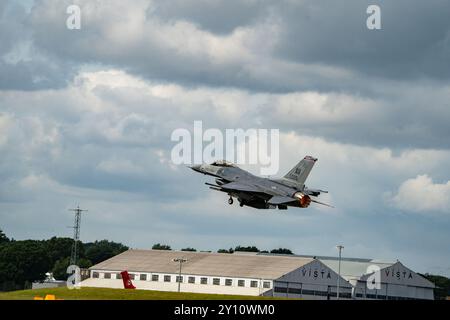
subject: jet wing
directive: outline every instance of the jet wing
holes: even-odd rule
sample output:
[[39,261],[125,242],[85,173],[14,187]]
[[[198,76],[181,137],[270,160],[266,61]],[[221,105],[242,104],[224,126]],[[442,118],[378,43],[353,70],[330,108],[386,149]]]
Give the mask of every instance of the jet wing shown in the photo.
[[267,202],[270,204],[276,205],[285,204],[292,202],[298,201],[295,199],[290,197],[278,196],[274,196]]
[[232,182],[220,186],[221,189],[237,191],[246,192],[257,192],[259,193],[263,191],[255,186],[250,185],[237,182]]

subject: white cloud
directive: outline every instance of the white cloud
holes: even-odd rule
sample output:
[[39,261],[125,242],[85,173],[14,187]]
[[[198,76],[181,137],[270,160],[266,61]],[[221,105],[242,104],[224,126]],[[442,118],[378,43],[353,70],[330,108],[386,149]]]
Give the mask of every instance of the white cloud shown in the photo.
[[8,136],[8,132],[11,125],[11,120],[9,115],[0,113],[0,147],[1,147],[7,143]]
[[363,121],[368,122],[378,121],[382,117],[381,108],[377,108],[377,101],[350,95],[330,93],[306,92],[294,93],[278,96],[277,106],[275,114],[279,121],[286,123],[297,123],[301,120],[312,124],[319,123],[329,124],[344,123],[351,123],[355,121]]
[[98,169],[107,173],[117,175],[115,174],[133,176],[138,175],[145,174],[145,169],[138,166],[130,160],[116,159],[109,159],[100,162],[96,167]]
[[407,180],[401,184],[396,194],[391,197],[390,201],[393,205],[402,210],[424,213],[428,213],[439,212],[449,214],[450,212],[450,180],[446,183],[441,184],[433,182],[432,178],[425,174],[423,175],[419,175],[415,178]]
[[[104,173],[133,172],[145,166],[138,159],[150,160],[154,158],[163,166],[171,167],[167,157],[171,148],[170,133],[178,127],[190,128],[195,120],[204,119],[204,128],[278,128],[281,134],[281,174],[288,170],[306,153],[319,157],[321,167],[333,178],[324,179],[321,183],[332,180],[341,182],[349,178],[343,174],[349,174],[360,183],[370,186],[372,177],[384,176],[386,185],[395,184],[421,172],[435,174],[450,157],[449,152],[445,150],[411,148],[399,151],[388,147],[364,146],[340,141],[333,136],[342,131],[340,126],[330,129],[330,125],[343,125],[349,133],[359,134],[358,129],[361,123],[377,122],[378,109],[384,107],[375,100],[369,100],[346,94],[322,93],[309,91],[282,94],[258,93],[229,88],[223,89],[206,87],[194,88],[172,83],[163,84],[147,81],[119,70],[82,71],[66,89],[34,92],[0,92],[0,104],[6,106],[6,111],[0,119],[0,131],[5,131],[5,121],[13,117],[15,125],[15,133],[6,133],[6,139],[14,139],[16,150],[36,164],[47,164],[49,154],[54,164],[87,169],[90,164]],[[89,153],[80,158],[72,158],[78,147]],[[331,129],[327,135],[321,136],[322,130]],[[339,168],[339,173],[333,172],[332,168]],[[124,154],[122,148],[127,148]]]

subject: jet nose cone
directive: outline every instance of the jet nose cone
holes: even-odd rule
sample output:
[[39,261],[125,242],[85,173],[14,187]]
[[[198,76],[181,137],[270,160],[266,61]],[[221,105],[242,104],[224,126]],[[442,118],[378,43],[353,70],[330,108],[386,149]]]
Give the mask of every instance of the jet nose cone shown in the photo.
[[200,168],[201,170],[201,165],[194,165],[189,167],[191,168],[191,169],[198,172],[201,172]]

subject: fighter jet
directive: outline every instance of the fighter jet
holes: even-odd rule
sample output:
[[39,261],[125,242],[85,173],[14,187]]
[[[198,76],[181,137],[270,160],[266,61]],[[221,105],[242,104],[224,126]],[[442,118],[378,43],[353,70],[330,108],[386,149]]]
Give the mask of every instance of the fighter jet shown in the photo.
[[307,208],[312,202],[331,207],[330,205],[320,202],[312,198],[328,191],[317,189],[310,189],[305,186],[305,182],[313,167],[317,159],[310,156],[306,156],[292,169],[281,179],[274,179],[259,177],[252,174],[244,170],[229,162],[223,160],[214,162],[210,164],[203,164],[190,167],[194,171],[207,175],[215,177],[215,184],[205,183],[210,189],[228,194],[229,197],[228,204],[233,205],[233,197],[237,199],[241,207],[247,206],[259,209],[276,209],[285,210],[289,207]]

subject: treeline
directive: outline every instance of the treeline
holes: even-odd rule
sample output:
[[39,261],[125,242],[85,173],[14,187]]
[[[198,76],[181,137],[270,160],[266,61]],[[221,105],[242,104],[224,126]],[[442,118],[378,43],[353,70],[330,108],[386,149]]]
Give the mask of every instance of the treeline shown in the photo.
[[[28,240],[18,241],[8,238],[0,229],[0,291],[20,290],[21,289],[30,288],[33,281],[44,280],[46,272],[52,272],[54,277],[59,280],[63,280],[67,279],[66,269],[69,266],[73,239],[54,237],[48,240]],[[79,254],[79,260],[77,264],[82,268],[87,268],[93,265],[118,254],[128,249],[128,247],[122,244],[104,240],[91,243],[78,242]]]
[[446,277],[437,275],[424,274],[420,274],[424,277],[435,284],[436,288],[434,290],[434,295],[436,300],[443,300],[450,296],[450,279]]
[[[233,249],[234,248],[224,249],[220,249],[216,252],[220,253],[224,253],[245,252],[266,253],[279,254],[287,254],[292,255],[293,253],[290,249],[282,248],[274,249],[270,251],[264,250],[259,250],[257,247],[253,246],[237,246]],[[158,244],[153,245],[152,249],[155,250],[172,250],[170,245],[157,243]],[[189,248],[184,248],[180,250],[182,251],[190,251],[194,252],[198,251],[194,248],[188,247]]]

